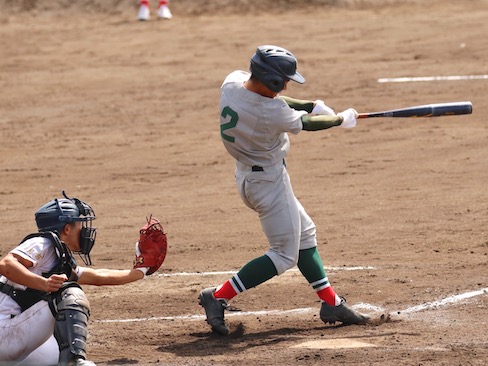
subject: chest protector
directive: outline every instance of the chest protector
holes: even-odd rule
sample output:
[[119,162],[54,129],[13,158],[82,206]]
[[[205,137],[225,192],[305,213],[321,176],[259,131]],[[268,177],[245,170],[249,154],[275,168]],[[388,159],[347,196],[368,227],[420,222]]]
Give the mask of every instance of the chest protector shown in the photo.
[[[43,277],[48,278],[54,274],[64,274],[68,277],[68,281],[76,282],[78,279],[75,270],[77,266],[76,262],[71,253],[64,242],[61,241],[55,232],[48,231],[44,232],[34,233],[27,236],[22,240],[20,244],[34,237],[43,237],[49,239],[54,245],[55,252],[58,258],[56,265],[48,272],[42,273]],[[13,300],[17,302],[20,307],[24,311],[41,300],[48,300],[51,294],[49,293],[29,288],[23,290],[17,289],[9,285],[0,283],[0,291],[10,296]]]

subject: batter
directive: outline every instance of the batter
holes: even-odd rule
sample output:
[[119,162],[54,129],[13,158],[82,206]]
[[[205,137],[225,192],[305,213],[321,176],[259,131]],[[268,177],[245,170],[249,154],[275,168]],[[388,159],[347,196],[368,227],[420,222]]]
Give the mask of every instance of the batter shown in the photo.
[[285,159],[290,148],[289,133],[297,134],[303,130],[312,131],[321,130],[337,126],[345,128],[355,127],[357,112],[351,108],[337,114],[321,100],[311,101],[296,99],[278,95],[287,88],[289,80],[302,84],[306,81],[297,70],[297,60],[291,52],[278,46],[265,45],[258,47],[250,62],[250,73],[243,71],[235,71],[228,75],[221,86],[220,109],[220,128],[222,141],[229,154],[236,160],[235,181],[241,198],[246,205],[257,213],[269,244],[268,251],[243,266],[236,275],[219,286],[202,290],[198,298],[206,313],[206,320],[214,332],[225,335],[230,331],[224,319],[224,311],[232,298],[263,283],[297,265],[300,271],[322,301],[320,316],[324,323],[365,324],[370,318],[353,310],[346,303],[344,298],[337,295],[330,284],[317,248],[316,226],[295,196],[286,167]]

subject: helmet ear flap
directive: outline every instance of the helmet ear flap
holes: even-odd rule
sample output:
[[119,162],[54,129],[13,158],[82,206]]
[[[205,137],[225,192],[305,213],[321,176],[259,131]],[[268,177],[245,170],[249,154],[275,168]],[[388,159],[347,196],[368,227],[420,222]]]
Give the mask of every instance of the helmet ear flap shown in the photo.
[[285,85],[285,79],[282,77],[276,76],[272,76],[270,77],[269,78],[269,82],[270,86],[268,86],[272,91],[276,92],[280,92],[284,89]]
[[250,66],[250,70],[253,76],[262,83],[268,88],[274,92],[279,93],[284,89],[285,83],[288,79],[287,79],[279,73],[274,70],[265,60],[264,62],[261,55],[255,55],[251,60]]

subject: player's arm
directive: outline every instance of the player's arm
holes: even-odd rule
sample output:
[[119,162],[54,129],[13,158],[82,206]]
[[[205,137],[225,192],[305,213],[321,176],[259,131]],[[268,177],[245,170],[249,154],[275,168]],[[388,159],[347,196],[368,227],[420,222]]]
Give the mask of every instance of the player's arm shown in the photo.
[[326,129],[337,126],[344,128],[352,128],[356,126],[357,118],[358,114],[356,110],[352,108],[350,108],[342,112],[340,112],[336,115],[320,115],[306,114],[301,117],[302,120],[303,130],[310,131],[314,131]]
[[123,285],[129,283],[134,282],[143,278],[145,273],[138,269],[122,270],[104,269],[96,269],[85,267],[83,267],[78,279],[78,284],[84,284],[100,286],[107,285]]
[[0,262],[0,274],[3,275],[13,282],[26,286],[30,288],[46,292],[54,292],[58,290],[63,283],[67,279],[66,275],[58,275],[54,274],[47,278],[38,275],[27,269],[33,266],[32,262],[14,253],[8,253]]
[[303,130],[309,131],[313,131],[322,130],[341,125],[343,121],[343,117],[339,115],[331,115],[333,116],[325,115],[315,115],[307,114],[300,117],[302,118]]
[[307,113],[311,113],[315,106],[315,101],[297,99],[286,96],[279,96],[279,98],[286,102],[292,109],[306,111]]

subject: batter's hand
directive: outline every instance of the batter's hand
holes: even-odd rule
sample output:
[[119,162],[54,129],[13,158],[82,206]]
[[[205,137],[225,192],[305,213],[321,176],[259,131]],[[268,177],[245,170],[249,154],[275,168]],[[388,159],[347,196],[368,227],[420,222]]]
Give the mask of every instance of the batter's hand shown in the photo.
[[352,128],[356,126],[357,122],[358,113],[355,109],[351,108],[337,114],[343,118],[343,121],[339,127],[346,128]]
[[54,274],[47,278],[47,280],[46,278],[44,291],[54,293],[52,292],[57,292],[63,284],[68,279],[66,275],[62,274],[63,275]]
[[326,105],[325,105],[324,101],[320,100],[315,100],[314,105],[314,107],[311,113],[311,114],[322,115],[335,115],[335,113],[332,108],[331,108]]

